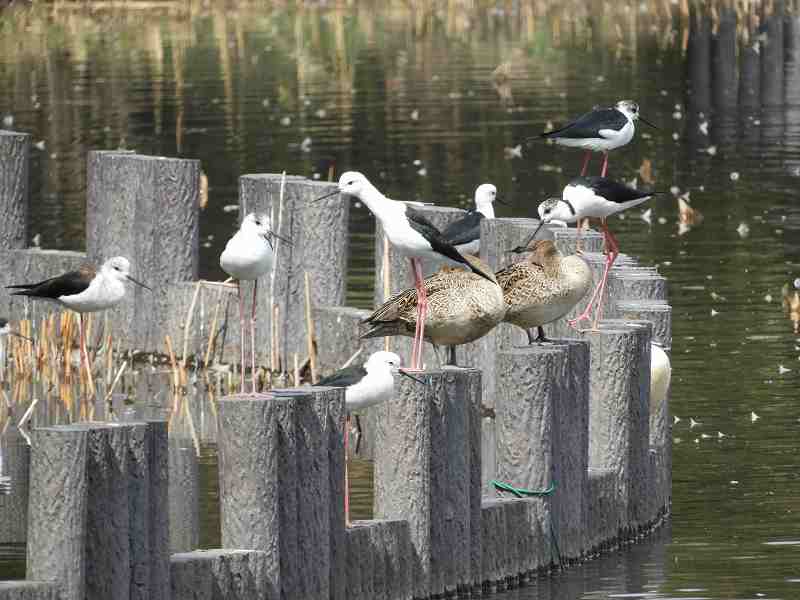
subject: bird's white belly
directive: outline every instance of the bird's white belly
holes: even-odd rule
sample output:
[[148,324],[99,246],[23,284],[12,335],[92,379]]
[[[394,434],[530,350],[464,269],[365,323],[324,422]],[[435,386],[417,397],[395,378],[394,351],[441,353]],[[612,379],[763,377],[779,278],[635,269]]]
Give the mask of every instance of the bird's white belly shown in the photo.
[[345,396],[346,407],[348,411],[354,411],[378,404],[389,400],[393,393],[394,378],[390,373],[379,375],[367,375],[359,382],[347,388]]
[[231,276],[239,280],[254,280],[268,273],[272,267],[273,259],[273,253],[267,242],[259,236],[242,236],[238,234],[229,241],[220,257],[220,266]]
[[88,288],[81,293],[67,296],[60,296],[58,299],[64,306],[81,313],[95,312],[105,310],[114,306],[124,297],[125,293],[124,284],[118,281],[108,282],[96,278]]
[[462,264],[447,258],[447,257],[432,250],[430,243],[419,233],[406,224],[407,222],[404,216],[388,222],[383,220],[381,223],[385,233],[394,248],[403,255],[409,258],[417,258],[438,261],[457,266]]
[[556,143],[564,146],[577,148],[599,152],[606,152],[628,144],[633,137],[635,130],[633,123],[629,122],[620,130],[607,129],[599,130],[599,137],[589,138],[556,138]]

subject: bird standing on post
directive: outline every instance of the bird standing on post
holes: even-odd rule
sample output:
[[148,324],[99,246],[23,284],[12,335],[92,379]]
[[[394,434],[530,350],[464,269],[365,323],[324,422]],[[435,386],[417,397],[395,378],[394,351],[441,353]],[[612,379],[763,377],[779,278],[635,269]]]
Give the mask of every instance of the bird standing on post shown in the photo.
[[479,185],[474,194],[475,209],[467,211],[462,217],[448,225],[443,231],[442,235],[446,242],[452,245],[462,254],[479,255],[480,247],[480,224],[483,219],[495,219],[493,204],[495,201],[506,204],[497,197],[497,190],[494,185],[486,183]]
[[[436,346],[449,346],[448,364],[455,365],[455,346],[465,344],[482,337],[503,320],[506,310],[502,290],[493,274],[490,280],[471,272],[446,266],[423,280],[422,287],[430,304],[430,312],[426,317],[425,339]],[[371,328],[360,337],[365,338],[388,336],[411,336],[413,331],[418,331],[418,314],[419,294],[417,288],[411,288],[395,294],[363,321]],[[467,256],[468,262],[486,271],[490,269],[476,257]]]
[[600,218],[606,253],[606,261],[603,276],[584,312],[569,324],[574,325],[589,318],[592,306],[597,299],[597,308],[592,328],[596,328],[600,317],[602,297],[609,272],[619,253],[618,242],[608,228],[606,218],[640,204],[652,197],[656,193],[637,190],[604,177],[591,176],[575,178],[565,186],[561,198],[551,198],[541,203],[538,208],[540,223],[528,242],[532,241],[543,225],[553,222],[564,224],[578,222],[586,218]]
[[316,202],[339,193],[356,197],[367,206],[380,223],[389,242],[402,254],[409,258],[419,300],[415,305],[418,312],[412,357],[412,370],[419,371],[422,367],[422,342],[424,338],[425,320],[428,305],[426,291],[424,286],[421,259],[427,258],[467,267],[480,276],[494,282],[494,276],[488,268],[470,262],[451,245],[445,241],[440,231],[421,214],[406,203],[389,199],[374,187],[363,174],[356,172],[346,172],[339,178],[338,189],[315,200]]
[[273,239],[277,238],[287,242],[285,238],[279,236],[271,230],[271,222],[266,214],[249,213],[244,218],[238,231],[228,242],[220,257],[220,265],[232,278],[237,278],[241,335],[240,340],[242,377],[241,382],[241,392],[244,393],[245,381],[244,373],[245,367],[245,327],[244,306],[241,287],[241,280],[254,280],[252,307],[250,320],[252,393],[256,394],[255,341],[255,327],[258,278],[267,274],[271,270],[274,259]]
[[[364,364],[346,367],[319,381],[316,386],[345,387],[345,399],[347,417],[344,440],[345,452],[345,514],[349,525],[349,478],[346,464],[348,452],[351,412],[379,404],[390,400],[394,392],[394,373],[399,373],[420,383],[424,382],[408,374],[400,368],[402,362],[399,356],[393,352],[379,351],[372,354]],[[359,438],[356,445],[356,453],[360,444],[361,430],[358,414],[356,415],[356,422]]]
[[[592,285],[592,274],[587,262],[577,255],[563,257],[551,240],[537,240],[531,242],[525,247],[518,247],[510,251],[516,253],[530,252],[526,260],[511,264],[496,273],[497,280],[503,290],[504,300],[509,307],[503,320],[526,330],[530,344],[547,341],[542,326],[564,317],[586,294]],[[538,338],[533,337],[532,328],[538,329]]]
[[85,341],[84,314],[106,310],[118,304],[126,295],[125,282],[129,281],[152,291],[147,285],[133,278],[130,274],[130,263],[127,258],[119,256],[106,260],[99,270],[87,265],[61,275],[32,284],[19,284],[6,287],[18,290],[10,294],[25,296],[35,299],[49,300],[80,314],[80,344],[89,382],[93,381]]
[[656,129],[656,126],[640,116],[638,103],[628,100],[621,100],[614,107],[596,108],[561,128],[540,134],[539,138],[552,139],[558,144],[587,150],[580,176],[585,176],[588,168],[591,152],[602,152],[604,156],[601,176],[605,177],[607,173],[609,151],[628,144],[633,138],[635,131],[635,123],[638,119]]

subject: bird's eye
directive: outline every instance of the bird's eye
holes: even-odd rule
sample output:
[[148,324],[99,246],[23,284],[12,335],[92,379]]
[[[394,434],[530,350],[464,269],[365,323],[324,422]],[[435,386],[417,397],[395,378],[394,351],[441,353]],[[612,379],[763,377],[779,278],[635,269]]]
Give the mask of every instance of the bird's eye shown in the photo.
[[257,226],[261,226],[261,222],[260,220],[256,220],[255,223]]
[[552,209],[548,208],[544,210],[544,214],[548,214],[552,211],[550,210]]
[[354,185],[356,183],[355,180],[351,180],[353,181],[349,181],[346,185]]

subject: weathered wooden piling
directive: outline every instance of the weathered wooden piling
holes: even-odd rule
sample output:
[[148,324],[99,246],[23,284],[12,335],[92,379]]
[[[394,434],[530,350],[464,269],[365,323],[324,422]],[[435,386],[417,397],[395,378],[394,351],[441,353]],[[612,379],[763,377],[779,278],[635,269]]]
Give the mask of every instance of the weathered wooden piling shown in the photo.
[[[161,490],[168,482],[157,473],[150,478],[154,447],[164,448],[166,430],[143,424],[120,424],[83,423],[35,429],[32,438],[27,579],[53,581],[61,585],[65,600],[84,598],[168,598],[159,585],[160,569],[153,569],[153,561],[168,559],[153,535],[153,526],[163,524],[162,514],[167,508],[155,502],[165,498]],[[149,560],[149,580],[142,581],[142,574]],[[142,452],[141,442],[149,437],[148,452]],[[148,481],[141,481],[145,473]],[[145,500],[145,486],[149,497]]]
[[[330,598],[332,591],[340,595],[344,586],[336,580],[333,569],[343,567],[343,541],[344,513],[334,507],[344,502],[342,481],[344,477],[343,447],[340,453],[331,436],[341,439],[342,428],[331,426],[331,416],[340,421],[343,416],[343,390],[328,387],[275,391],[271,394],[233,396],[221,399],[219,440],[222,541],[225,548],[248,548],[267,552],[266,583],[272,597]],[[254,521],[264,525],[253,528]],[[330,458],[338,454],[341,460]]]
[[56,584],[50,582],[22,580],[20,581],[0,581],[0,600],[62,600],[60,587]]
[[[305,278],[308,273],[312,307],[327,305],[342,305],[345,301],[348,248],[349,198],[337,196],[317,203],[312,201],[336,189],[335,184],[311,181],[302,177],[287,176],[282,203],[280,202],[281,174],[243,175],[240,179],[240,219],[250,212],[262,212],[272,216],[272,230],[291,242],[276,241],[274,302],[277,306],[277,349],[284,361],[289,361],[296,352],[302,361],[307,355],[307,330],[305,314]],[[270,324],[275,313],[270,304],[270,276],[259,279],[259,319],[257,323],[257,351],[268,358],[271,345]],[[243,288],[248,297],[252,297],[252,287],[250,283]]]
[[649,475],[649,398],[650,376],[650,342],[652,326],[649,322],[629,322],[609,320],[601,322],[599,332],[588,335],[591,361],[590,376],[589,466],[596,469],[612,469],[619,477],[619,501],[622,506],[624,522],[622,534],[626,536],[634,533],[648,522],[647,501]]
[[16,426],[12,424],[0,437],[0,441],[2,456],[2,466],[1,475],[9,478],[10,489],[4,494],[0,493],[0,544],[25,544],[27,537],[27,523],[29,479],[30,448]]
[[347,549],[347,563],[346,576],[347,588],[345,597],[352,600],[372,599],[381,600],[411,600],[412,595],[410,531],[408,521],[393,521],[372,520],[368,521],[354,521],[346,531]]
[[329,373],[342,367],[345,361],[350,360],[361,347],[361,352],[354,360],[353,364],[363,364],[373,352],[383,349],[383,339],[377,338],[361,340],[358,335],[365,330],[360,324],[372,311],[342,306],[319,306],[314,311],[314,323],[316,338],[318,343],[317,368],[320,373]]
[[198,160],[147,156],[115,151],[97,151],[89,153],[87,164],[87,217],[86,224],[87,254],[90,260],[98,264],[112,256],[123,255],[131,261],[133,275],[154,289],[152,293],[134,285],[116,309],[119,315],[117,335],[133,348],[152,350],[162,347],[169,305],[167,294],[170,283],[197,280],[199,265],[199,224],[200,164]]
[[171,588],[171,600],[215,600],[219,599],[242,600],[272,599],[279,597],[269,595],[265,577],[267,557],[267,553],[262,551],[232,549],[228,550],[197,550],[192,552],[173,554],[170,558]]
[[200,538],[200,523],[199,502],[200,498],[199,479],[199,465],[196,451],[191,439],[187,437],[171,436],[169,443],[169,533],[171,553],[190,552],[198,547]]
[[30,134],[12,131],[0,130],[0,207],[3,217],[0,221],[0,250],[21,249],[26,248],[28,231],[29,197],[29,157],[31,142]]
[[671,351],[672,343],[672,307],[663,300],[647,300],[641,299],[633,300],[619,299],[615,301],[617,316],[625,320],[646,320],[653,323],[653,341],[662,345],[667,352]]
[[480,377],[476,370],[449,368],[442,371],[429,371],[421,375],[427,383],[423,385],[398,376],[395,381],[395,399],[379,406],[376,437],[374,514],[379,519],[401,519],[409,522],[411,534],[413,597],[423,598],[456,592],[459,586],[473,582],[473,558],[470,547],[470,527],[478,527],[476,507],[477,490],[469,487],[481,468],[472,461],[476,455],[471,448],[473,438],[468,430],[476,417],[470,413],[479,409]]

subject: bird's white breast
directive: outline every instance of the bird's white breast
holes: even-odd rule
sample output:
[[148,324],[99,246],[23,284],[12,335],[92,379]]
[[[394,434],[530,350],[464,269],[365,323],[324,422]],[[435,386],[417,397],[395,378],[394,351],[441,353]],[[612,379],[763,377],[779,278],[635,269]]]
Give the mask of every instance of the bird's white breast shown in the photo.
[[92,280],[88,288],[79,294],[58,297],[58,299],[64,306],[81,313],[101,311],[112,307],[121,301],[125,294],[125,287],[122,281],[108,277],[99,272]]
[[254,280],[268,273],[273,263],[273,252],[266,239],[260,235],[239,231],[229,240],[220,258],[220,265],[230,276],[240,280]]
[[394,379],[392,373],[387,370],[381,370],[377,372],[369,372],[359,382],[348,387],[345,396],[346,406],[348,411],[352,411],[375,405],[389,400],[393,393]]

